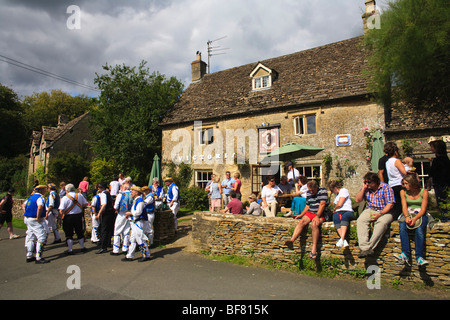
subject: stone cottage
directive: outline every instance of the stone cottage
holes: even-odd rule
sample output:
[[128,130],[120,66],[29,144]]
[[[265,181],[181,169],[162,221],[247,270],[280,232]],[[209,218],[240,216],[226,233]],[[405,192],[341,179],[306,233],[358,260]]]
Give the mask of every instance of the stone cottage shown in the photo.
[[86,113],[70,121],[64,115],[60,115],[58,119],[58,125],[55,127],[42,126],[41,131],[33,131],[31,139],[31,144],[30,148],[28,174],[30,176],[34,174],[38,168],[43,167],[46,173],[48,170],[48,165],[51,158],[61,151],[66,151],[80,154],[86,158],[90,158],[92,154],[86,142],[90,138],[89,123],[89,113]]
[[[364,54],[359,45],[362,36],[327,45],[206,75],[206,63],[201,60],[201,54],[192,64],[192,81],[171,113],[161,124],[163,129],[162,161],[166,163],[172,161],[190,163],[194,170],[193,185],[203,187],[213,172],[223,179],[226,171],[241,173],[243,200],[250,194],[259,193],[265,166],[263,160],[268,153],[289,142],[325,148],[314,157],[291,159],[300,173],[323,184],[328,176],[343,178],[346,186],[353,193],[359,190],[363,176],[369,168],[363,127],[384,125],[384,108],[371,101],[362,72],[366,63]],[[284,163],[280,162],[268,169],[278,177],[286,174]],[[331,173],[325,170],[324,161],[332,158]]]

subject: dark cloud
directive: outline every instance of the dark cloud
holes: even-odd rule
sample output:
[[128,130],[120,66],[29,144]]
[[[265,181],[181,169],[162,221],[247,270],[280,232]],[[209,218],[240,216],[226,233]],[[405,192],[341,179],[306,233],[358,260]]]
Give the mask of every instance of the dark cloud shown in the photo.
[[[131,1],[109,0],[39,0],[0,0],[0,54],[42,69],[91,86],[96,72],[101,73],[104,63],[136,65],[144,59],[152,71],[158,71],[169,76],[175,76],[188,85],[190,81],[190,62],[195,59],[195,51],[202,51],[205,62],[207,58],[206,41],[227,36],[214,44],[228,49],[224,55],[211,57],[211,70],[216,71],[345,39],[362,34],[362,24],[361,15],[365,0],[314,1],[298,0],[227,0],[135,0]],[[57,88],[72,93],[82,93],[94,95],[98,93],[22,69],[0,60],[0,83],[9,86],[19,94],[24,95]],[[66,11],[69,5],[78,5],[81,10],[81,30],[67,29],[67,21],[70,16]]]

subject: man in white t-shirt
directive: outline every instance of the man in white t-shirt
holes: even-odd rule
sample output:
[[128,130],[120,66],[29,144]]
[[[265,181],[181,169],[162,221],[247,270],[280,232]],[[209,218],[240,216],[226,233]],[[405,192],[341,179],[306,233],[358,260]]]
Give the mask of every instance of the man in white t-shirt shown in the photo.
[[119,193],[120,186],[120,182],[115,178],[114,180],[110,182],[110,194],[113,200],[115,200],[116,197]]
[[75,188],[73,184],[67,184],[65,188],[66,194],[61,200],[59,208],[62,217],[63,223],[63,229],[65,233],[68,249],[67,254],[73,254],[72,248],[73,244],[73,238],[74,230],[77,235],[78,240],[81,247],[81,251],[83,252],[87,251],[84,245],[84,227],[83,223],[84,217],[84,208],[88,206],[88,204],[86,200],[81,193],[76,193]]
[[289,162],[287,165],[287,171],[288,169],[287,178],[288,182],[291,186],[295,186],[296,181],[298,181],[299,176],[300,178],[300,174],[299,172],[294,166],[292,162]]

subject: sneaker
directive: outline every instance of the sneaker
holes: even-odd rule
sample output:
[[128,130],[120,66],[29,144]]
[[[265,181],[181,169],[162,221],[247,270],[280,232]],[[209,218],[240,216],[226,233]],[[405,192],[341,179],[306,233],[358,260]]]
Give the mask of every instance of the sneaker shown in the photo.
[[417,265],[420,266],[428,265],[429,264],[428,261],[427,261],[421,257],[420,257],[415,261],[417,261]]
[[402,253],[398,255],[394,255],[394,256],[397,260],[401,260],[400,261],[405,263],[409,265],[409,261],[407,260],[409,260],[405,253],[402,252]]
[[339,240],[336,244],[337,247],[342,247],[343,245],[343,241],[344,240],[340,239]]
[[349,246],[348,242],[345,240],[344,239],[342,247],[344,247],[344,248]]
[[16,234],[13,234],[12,237],[11,235],[9,239],[11,240],[20,238],[20,236]]

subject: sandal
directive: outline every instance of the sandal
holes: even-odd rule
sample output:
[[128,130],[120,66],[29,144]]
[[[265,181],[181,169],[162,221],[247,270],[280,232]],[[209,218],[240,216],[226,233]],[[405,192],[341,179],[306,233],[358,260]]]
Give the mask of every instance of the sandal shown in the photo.
[[317,253],[315,253],[311,252],[309,258],[312,260],[316,260],[317,256]]

